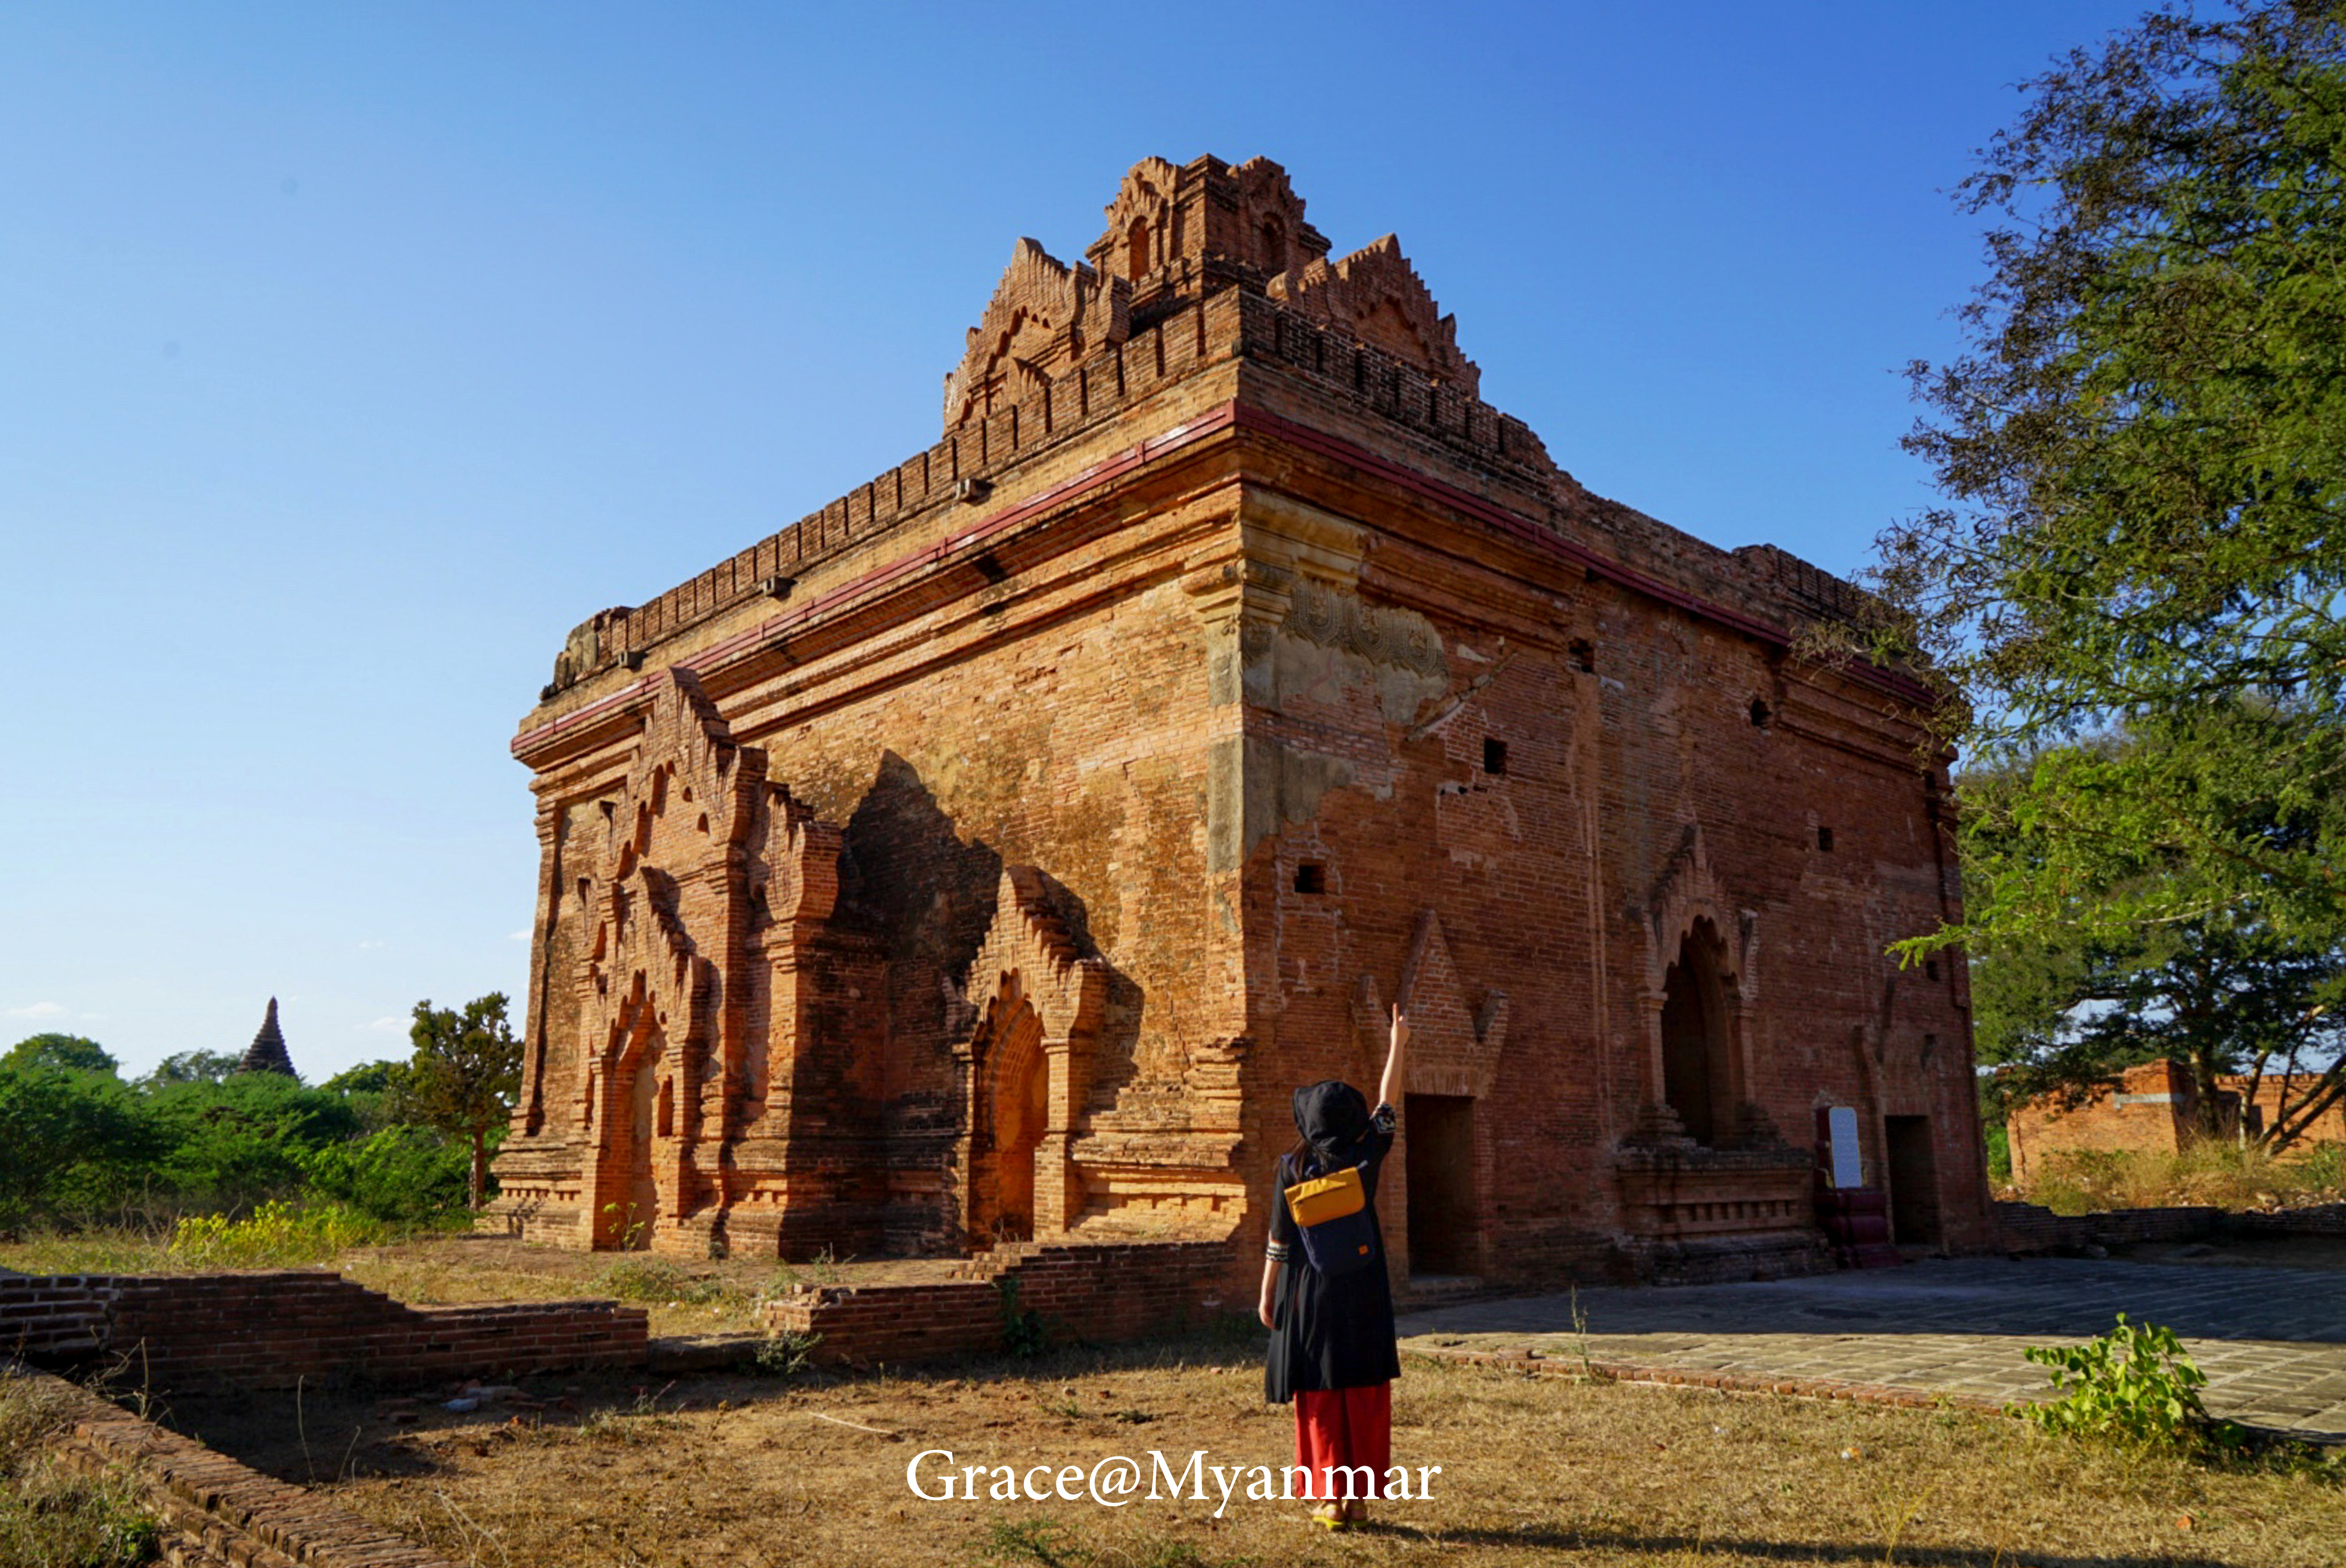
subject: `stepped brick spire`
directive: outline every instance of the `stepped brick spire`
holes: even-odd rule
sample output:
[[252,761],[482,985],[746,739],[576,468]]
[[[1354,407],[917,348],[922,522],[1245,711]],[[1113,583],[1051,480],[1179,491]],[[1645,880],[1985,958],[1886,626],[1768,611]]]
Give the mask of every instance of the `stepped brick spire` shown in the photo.
[[241,1060],[237,1071],[240,1073],[272,1072],[291,1077],[296,1076],[279,1023],[277,1000],[273,996],[269,1002],[263,1023]]

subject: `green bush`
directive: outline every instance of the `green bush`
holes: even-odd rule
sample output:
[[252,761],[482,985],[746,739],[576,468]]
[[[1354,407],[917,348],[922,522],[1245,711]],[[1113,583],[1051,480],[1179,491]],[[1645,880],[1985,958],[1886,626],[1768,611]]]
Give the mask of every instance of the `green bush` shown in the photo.
[[1020,1307],[1020,1282],[1015,1275],[1005,1275],[995,1281],[1000,1298],[1003,1348],[1008,1353],[1027,1359],[1044,1353],[1050,1346],[1049,1329],[1039,1312]]
[[760,1371],[776,1377],[790,1378],[805,1369],[811,1363],[812,1353],[823,1338],[821,1334],[785,1329],[770,1336],[760,1343],[754,1355],[754,1365]]
[[2329,1143],[2314,1145],[2286,1163],[2295,1186],[2300,1190],[2300,1197],[2332,1202],[2346,1198],[2346,1144]]
[[218,1084],[196,1082],[161,1087],[150,1099],[167,1148],[154,1167],[155,1185],[182,1207],[224,1212],[300,1193],[305,1182],[304,1158],[314,1149],[347,1141],[361,1132],[357,1114],[342,1097],[272,1073],[240,1074]]
[[[43,1034],[0,1054],[0,1238],[22,1239],[35,1230],[62,1237],[99,1230],[162,1237],[190,1216],[238,1216],[276,1202],[302,1210],[339,1210],[381,1226],[412,1227],[448,1221],[464,1213],[472,1150],[417,1121],[410,1065],[395,1062],[365,1064],[315,1089],[282,1074],[232,1072],[235,1057],[202,1051],[180,1053],[136,1083],[124,1083],[102,1046],[75,1038]],[[280,1237],[254,1243],[267,1252],[285,1241],[299,1252],[324,1243]],[[494,1150],[501,1126],[484,1140]]]
[[282,1200],[270,1200],[246,1217],[200,1216],[182,1219],[175,1228],[168,1250],[173,1262],[193,1268],[290,1267],[327,1262],[348,1248],[386,1239],[386,1229],[379,1220],[336,1204],[301,1208]]
[[1984,1129],[1987,1176],[1991,1182],[1999,1186],[2008,1186],[2012,1180],[2012,1164],[2008,1126],[1999,1123],[1988,1125]]
[[469,1152],[430,1129],[410,1125],[389,1125],[352,1141],[331,1144],[303,1153],[298,1159],[311,1196],[339,1203],[390,1225],[427,1224],[466,1210]]
[[2050,1368],[2051,1381],[2063,1397],[2050,1402],[2022,1407],[2020,1414],[2038,1430],[2135,1450],[2195,1452],[2239,1446],[2242,1433],[2235,1423],[2215,1421],[2206,1411],[2199,1394],[2207,1380],[2170,1329],[2145,1323],[2130,1324],[2120,1312],[2111,1331],[2076,1347],[2029,1347],[2026,1359]]
[[142,1186],[146,1168],[164,1143],[141,1098],[110,1074],[45,1066],[0,1068],[0,1231],[14,1233],[36,1223],[74,1223],[120,1202]]

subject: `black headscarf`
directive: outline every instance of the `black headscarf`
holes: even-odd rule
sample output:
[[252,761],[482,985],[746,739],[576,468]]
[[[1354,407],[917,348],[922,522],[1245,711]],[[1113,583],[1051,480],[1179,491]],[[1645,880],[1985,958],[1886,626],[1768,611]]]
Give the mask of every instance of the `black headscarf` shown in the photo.
[[1370,1110],[1360,1091],[1339,1080],[1325,1080],[1300,1087],[1293,1093],[1292,1106],[1298,1130],[1323,1171],[1356,1163],[1362,1157],[1362,1145],[1372,1130]]

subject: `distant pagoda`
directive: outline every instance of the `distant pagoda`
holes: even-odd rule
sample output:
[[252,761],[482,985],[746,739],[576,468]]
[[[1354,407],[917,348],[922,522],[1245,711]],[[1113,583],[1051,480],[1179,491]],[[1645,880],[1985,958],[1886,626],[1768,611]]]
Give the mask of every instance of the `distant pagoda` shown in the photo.
[[280,1025],[277,1001],[273,996],[269,1002],[264,1021],[236,1069],[240,1073],[268,1072],[292,1077],[296,1076]]

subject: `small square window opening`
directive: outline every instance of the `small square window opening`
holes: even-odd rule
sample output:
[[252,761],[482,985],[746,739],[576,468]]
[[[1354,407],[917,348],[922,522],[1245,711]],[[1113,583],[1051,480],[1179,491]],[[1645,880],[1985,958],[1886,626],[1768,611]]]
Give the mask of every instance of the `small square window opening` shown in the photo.
[[1484,741],[1483,771],[1490,775],[1504,775],[1507,771],[1507,744],[1503,740],[1487,737]]
[[1293,884],[1295,892],[1306,894],[1321,894],[1326,891],[1325,869],[1321,863],[1306,861],[1298,865]]

